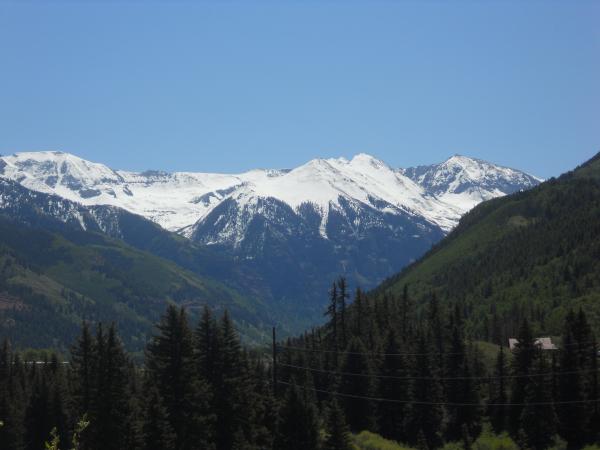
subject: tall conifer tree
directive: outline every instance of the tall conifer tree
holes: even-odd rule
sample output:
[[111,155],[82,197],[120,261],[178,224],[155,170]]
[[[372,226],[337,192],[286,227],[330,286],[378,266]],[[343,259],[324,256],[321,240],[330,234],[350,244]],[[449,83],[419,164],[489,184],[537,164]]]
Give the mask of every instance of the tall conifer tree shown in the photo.
[[157,387],[164,403],[171,426],[176,436],[175,450],[189,450],[199,448],[210,448],[213,437],[213,428],[210,423],[211,418],[208,411],[209,401],[208,385],[198,380],[195,364],[192,333],[189,327],[185,311],[170,304],[157,327],[160,334],[154,336],[147,348],[146,363],[151,382]]
[[279,411],[280,418],[277,435],[274,447],[275,450],[316,450],[319,446],[319,426],[317,409],[309,397],[303,395],[293,379],[286,392],[282,405]]
[[[376,392],[376,384],[373,375],[370,361],[365,347],[359,338],[353,337],[350,341],[342,361],[339,388],[340,393],[360,397],[373,397],[374,392]],[[341,401],[348,424],[352,432],[359,432],[365,430],[373,430],[376,424],[375,415],[375,405],[371,400],[364,398],[342,397]]]

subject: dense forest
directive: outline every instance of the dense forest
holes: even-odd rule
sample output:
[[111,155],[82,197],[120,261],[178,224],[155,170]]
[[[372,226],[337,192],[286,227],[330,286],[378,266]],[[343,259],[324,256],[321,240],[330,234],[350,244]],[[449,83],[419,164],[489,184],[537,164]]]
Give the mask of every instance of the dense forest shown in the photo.
[[197,324],[191,324],[184,309],[169,305],[147,346],[143,365],[135,365],[124,349],[115,326],[84,325],[66,360],[52,354],[39,361],[27,360],[6,341],[0,351],[0,448],[19,450],[58,449],[163,449],[172,450],[215,449],[361,449],[355,435],[366,430],[417,449],[472,448],[480,435],[487,434],[518,449],[581,448],[600,439],[597,352],[595,336],[582,309],[567,313],[557,351],[540,350],[527,318],[522,321],[514,351],[473,342],[464,333],[465,312],[461,304],[442,305],[433,297],[422,315],[407,294],[378,301],[357,291],[351,308],[344,278],[333,284],[327,325],[297,338],[278,343],[271,349],[244,350],[227,312],[217,319],[207,307]]
[[570,308],[583,308],[595,330],[600,327],[600,202],[600,153],[580,167],[555,179],[551,179],[530,190],[482,203],[466,214],[452,232],[421,259],[381,285],[376,291],[379,296],[388,293],[399,296],[407,284],[411,295],[422,306],[434,292],[442,303],[460,302],[469,312],[465,325],[469,334],[480,339],[499,343],[516,334],[523,319],[527,317],[536,333],[561,334],[565,317]]
[[146,349],[143,366],[135,365],[125,350],[114,325],[106,327],[99,324],[93,329],[84,323],[79,337],[72,347],[69,358],[64,361],[54,354],[41,361],[26,361],[5,342],[0,352],[0,432],[0,448],[15,450],[41,450],[46,443],[60,449],[72,448],[75,440],[77,450],[140,449],[183,449],[270,448],[275,435],[275,408],[264,358],[249,353],[242,348],[232,321],[227,313],[217,320],[207,308],[193,330],[184,310],[169,305]]
[[583,309],[566,313],[561,336],[555,338],[558,350],[543,350],[537,343],[529,319],[523,318],[516,335],[518,343],[511,353],[507,348],[473,340],[465,331],[464,323],[470,312],[460,303],[441,303],[433,295],[424,310],[418,307],[405,288],[401,296],[374,297],[357,290],[352,306],[347,308],[348,295],[344,279],[332,286],[328,325],[280,345],[277,368],[278,384],[304,391],[306,404],[314,402],[323,410],[328,408],[340,416],[335,419],[354,433],[366,430],[376,431],[384,437],[422,449],[440,448],[453,442],[454,448],[470,448],[482,431],[490,430],[499,435],[510,436],[519,448],[534,449],[559,448],[579,448],[600,440],[600,408],[598,392],[598,356],[594,332]]

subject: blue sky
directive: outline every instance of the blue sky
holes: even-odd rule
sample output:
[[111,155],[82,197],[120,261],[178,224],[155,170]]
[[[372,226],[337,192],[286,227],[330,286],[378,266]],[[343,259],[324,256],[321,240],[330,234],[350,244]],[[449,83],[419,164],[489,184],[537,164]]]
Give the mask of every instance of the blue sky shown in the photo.
[[457,152],[524,169],[544,177],[559,174],[600,151],[600,2],[575,1],[355,2],[210,2],[150,3],[99,2],[0,3],[0,153],[33,150],[63,150],[119,168],[237,172],[256,167],[292,167],[314,157],[349,156],[358,152],[368,152],[397,167],[440,161]]

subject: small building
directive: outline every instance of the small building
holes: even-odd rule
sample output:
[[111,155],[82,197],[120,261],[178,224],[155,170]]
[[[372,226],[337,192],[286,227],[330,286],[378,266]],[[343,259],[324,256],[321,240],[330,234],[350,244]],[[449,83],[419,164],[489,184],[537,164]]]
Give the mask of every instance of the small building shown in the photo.
[[[535,345],[539,347],[540,349],[545,351],[554,350],[558,350],[558,348],[552,341],[551,337],[540,337],[534,340]],[[509,345],[510,351],[514,351],[518,343],[518,339],[514,338],[509,338]]]

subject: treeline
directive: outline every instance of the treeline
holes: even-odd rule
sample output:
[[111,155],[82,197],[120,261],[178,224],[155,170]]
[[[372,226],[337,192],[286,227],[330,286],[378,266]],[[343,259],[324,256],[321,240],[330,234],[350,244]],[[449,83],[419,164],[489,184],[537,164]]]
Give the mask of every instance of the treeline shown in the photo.
[[23,361],[18,352],[12,352],[8,342],[3,343],[0,353],[0,448],[14,450],[41,450],[56,434],[61,449],[71,448],[73,432],[84,423],[90,423],[80,432],[78,450],[151,450],[252,449],[271,448],[276,434],[276,409],[269,382],[270,377],[263,357],[251,354],[242,348],[232,322],[227,313],[217,320],[207,308],[195,328],[190,326],[184,310],[169,306],[146,349],[144,366],[136,367],[125,351],[114,325],[108,327],[83,325],[80,336],[72,348],[69,363],[62,363],[55,355],[42,362]]
[[306,404],[329,405],[334,397],[340,405],[340,415],[352,432],[371,430],[391,439],[424,449],[441,448],[445,443],[456,442],[468,449],[487,423],[498,433],[507,432],[524,449],[545,449],[562,443],[575,450],[600,439],[600,423],[597,344],[585,313],[580,310],[566,314],[558,351],[542,350],[537,344],[528,319],[523,319],[516,336],[518,343],[512,353],[505,348],[471,341],[465,333],[465,319],[469,313],[458,303],[443,305],[432,297],[423,313],[414,306],[406,290],[398,297],[368,298],[358,289],[351,307],[347,307],[348,295],[345,281],[341,279],[332,286],[327,325],[281,345],[278,368],[279,385],[298,385],[304,393]]
[[59,449],[96,450],[206,450],[261,449],[294,450],[352,450],[351,433],[369,430],[420,449],[440,448],[449,442],[467,450],[485,427],[491,426],[496,433],[508,432],[522,448],[543,449],[562,443],[576,449],[600,439],[596,342],[583,310],[567,314],[559,351],[540,351],[527,320],[522,321],[514,354],[501,347],[492,359],[464,334],[464,311],[459,304],[443,306],[432,297],[424,316],[418,314],[407,293],[397,298],[387,297],[377,301],[357,291],[351,308],[345,280],[341,279],[332,287],[327,326],[277,345],[276,363],[273,367],[270,350],[244,350],[227,312],[218,318],[207,308],[197,324],[191,325],[184,310],[169,305],[146,348],[144,365],[136,366],[125,351],[114,326],[84,324],[79,337],[72,347],[68,363],[53,355],[40,362],[26,361],[5,342],[0,350],[0,449],[22,450]]

